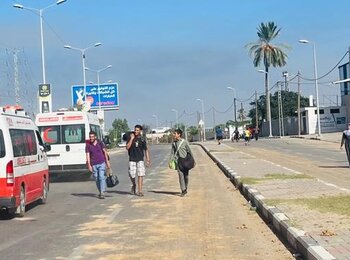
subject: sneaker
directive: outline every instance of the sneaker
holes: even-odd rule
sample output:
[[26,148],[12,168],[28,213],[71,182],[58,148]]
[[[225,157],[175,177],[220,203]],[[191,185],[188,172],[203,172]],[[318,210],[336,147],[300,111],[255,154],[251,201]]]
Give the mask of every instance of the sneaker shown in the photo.
[[180,197],[184,197],[187,193],[187,190],[185,190],[181,192]]
[[104,193],[100,193],[99,195],[99,199],[105,199],[105,197]]
[[131,188],[131,193],[132,195],[136,195],[136,185],[133,185]]

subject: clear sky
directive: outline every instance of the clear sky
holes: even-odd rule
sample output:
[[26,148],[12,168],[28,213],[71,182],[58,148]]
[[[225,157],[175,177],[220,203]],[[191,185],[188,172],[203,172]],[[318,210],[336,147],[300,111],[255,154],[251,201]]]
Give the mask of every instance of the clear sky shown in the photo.
[[[87,66],[93,69],[99,69],[111,64],[112,68],[101,73],[101,82],[113,81],[119,83],[120,93],[120,110],[106,112],[106,124],[109,129],[114,118],[126,118],[131,126],[140,122],[155,126],[155,118],[151,115],[157,115],[160,126],[175,120],[175,114],[171,109],[178,109],[180,120],[192,125],[196,125],[196,116],[188,115],[201,110],[201,104],[196,99],[203,99],[205,111],[209,111],[212,106],[223,113],[206,112],[206,125],[212,125],[215,117],[215,123],[223,123],[232,118],[232,109],[228,109],[233,101],[233,91],[229,91],[227,87],[235,88],[237,99],[244,101],[243,105],[248,111],[249,107],[247,99],[257,90],[260,95],[264,90],[263,74],[256,72],[245,45],[257,40],[256,29],[261,22],[273,21],[282,28],[280,37],[274,42],[290,45],[287,66],[270,70],[271,85],[282,78],[282,71],[287,71],[294,76],[299,70],[306,78],[314,78],[313,66],[312,45],[298,43],[298,39],[307,39],[316,43],[318,71],[320,77],[333,68],[348,50],[350,30],[348,12],[350,8],[350,1],[253,0],[249,1],[219,0],[68,0],[63,4],[44,11],[44,30],[47,82],[52,84],[53,92],[53,108],[67,107],[71,105],[71,86],[83,83],[81,58],[79,52],[64,49],[63,45],[68,44],[80,48],[84,48],[98,42],[103,43],[100,47],[88,50],[86,58]],[[22,105],[36,109],[36,97],[37,85],[42,82],[40,44],[39,17],[29,11],[12,8],[13,4],[18,3],[35,8],[42,8],[56,2],[53,0],[0,0],[0,104],[14,103],[12,50],[19,50]],[[340,95],[339,87],[324,84],[338,79],[338,69],[320,81],[320,103],[329,105],[330,100],[336,101],[335,95]],[[302,84],[302,95],[315,95],[314,84]],[[92,81],[96,82],[96,74],[87,71],[87,82]],[[296,84],[290,84],[291,90],[296,91]],[[342,63],[349,61],[347,56]]]

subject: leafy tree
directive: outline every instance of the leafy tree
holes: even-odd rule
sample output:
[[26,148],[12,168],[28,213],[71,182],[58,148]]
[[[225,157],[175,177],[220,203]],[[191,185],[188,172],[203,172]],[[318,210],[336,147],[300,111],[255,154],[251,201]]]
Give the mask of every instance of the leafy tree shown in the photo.
[[[296,115],[295,111],[297,111],[298,107],[297,108],[298,93],[290,91],[281,91],[281,96],[283,113],[283,117],[292,117]],[[265,95],[261,95],[258,100],[257,105],[258,103],[258,110],[259,122],[266,120],[266,109],[265,111],[266,104],[266,100]],[[277,90],[271,98],[271,115],[272,119],[278,119],[278,92]],[[249,104],[254,107],[249,111],[248,117],[252,118],[252,124],[255,125],[256,119],[256,114],[255,101]],[[309,103],[308,97],[300,96],[300,107],[307,107]]]
[[126,119],[115,119],[112,124],[112,128],[113,127],[110,131],[109,138],[110,136],[110,140],[113,140],[115,144],[121,142],[121,134],[126,132],[129,131],[130,127],[129,129],[128,123]]
[[193,137],[197,135],[199,132],[198,127],[196,126],[191,126],[187,128],[188,134],[189,134],[188,139],[188,140],[193,141]]
[[[249,48],[249,54],[253,59],[254,67],[258,67],[263,63],[265,74],[265,94],[267,98],[266,107],[266,114],[269,115],[270,114],[269,107],[267,106],[270,101],[269,91],[268,86],[268,74],[270,66],[277,67],[281,67],[286,65],[287,55],[283,49],[289,48],[285,45],[279,44],[273,46],[272,42],[279,34],[281,29],[278,29],[274,22],[269,22],[267,23],[261,23],[257,30],[258,40],[255,42],[246,44],[246,47]],[[269,120],[268,116],[265,117]]]

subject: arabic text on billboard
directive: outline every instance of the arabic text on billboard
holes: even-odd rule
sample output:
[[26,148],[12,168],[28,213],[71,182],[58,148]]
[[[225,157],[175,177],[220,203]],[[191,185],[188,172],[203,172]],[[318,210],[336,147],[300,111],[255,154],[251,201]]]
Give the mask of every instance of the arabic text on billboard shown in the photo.
[[[86,99],[90,104],[91,110],[96,110],[101,106],[102,109],[118,109],[119,103],[118,84],[114,83],[109,84],[101,84],[99,88],[98,85],[86,85]],[[72,86],[72,105],[74,106],[81,105],[84,101],[84,86]]]

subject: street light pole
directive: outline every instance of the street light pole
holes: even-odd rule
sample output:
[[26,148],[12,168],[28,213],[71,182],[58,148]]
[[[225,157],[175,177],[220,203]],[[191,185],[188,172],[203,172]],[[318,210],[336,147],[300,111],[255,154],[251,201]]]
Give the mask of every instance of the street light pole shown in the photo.
[[234,111],[233,115],[234,115],[235,128],[237,128],[237,124],[236,109],[236,93],[235,88],[229,87],[227,87],[227,89],[232,90],[234,94],[234,99],[233,97],[234,102],[233,111],[234,109],[233,113]]
[[83,71],[83,75],[84,93],[84,104],[86,101],[86,76],[85,69],[86,71],[85,60],[85,52],[89,49],[95,47],[97,47],[103,45],[99,42],[97,43],[95,43],[95,44],[83,49],[81,48],[73,47],[69,45],[64,45],[64,48],[80,51],[81,53],[82,59]]
[[43,84],[46,84],[46,74],[45,63],[44,44],[43,25],[43,11],[53,6],[62,4],[63,3],[67,1],[65,0],[59,0],[55,3],[50,5],[44,8],[40,9],[33,8],[24,6],[19,4],[15,4],[12,6],[16,8],[28,10],[38,14],[40,19],[40,31],[41,45],[41,49],[42,67],[42,76]]
[[97,70],[91,69],[87,67],[85,67],[85,70],[92,71],[90,72],[95,72],[97,75],[98,94],[98,103],[99,111],[101,111],[101,101],[100,80],[100,73],[112,67],[112,65],[109,65],[101,69]]
[[316,46],[314,42],[311,42],[307,40],[303,39],[304,40],[299,40],[300,43],[308,43],[312,44],[313,48],[313,52],[314,68],[315,83],[316,97],[317,116],[317,120],[318,134],[319,138],[321,136],[321,132],[320,117],[319,102],[319,98],[318,79],[317,67],[316,52]]
[[177,127],[179,127],[178,122],[178,111],[175,109],[170,110],[173,112],[175,112],[175,113],[176,122],[175,120]]
[[203,140],[204,138],[203,142],[204,141],[206,140],[205,125],[204,110],[204,103],[203,99],[199,99],[199,98],[196,100],[201,102],[202,112],[203,128]]

